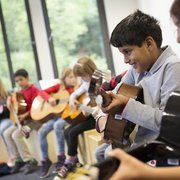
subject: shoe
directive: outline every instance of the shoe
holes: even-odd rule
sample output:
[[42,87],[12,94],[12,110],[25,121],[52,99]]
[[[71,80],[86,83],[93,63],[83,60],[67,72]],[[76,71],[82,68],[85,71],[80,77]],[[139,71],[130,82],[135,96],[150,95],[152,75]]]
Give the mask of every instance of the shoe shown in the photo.
[[65,155],[59,155],[58,158],[58,160],[56,164],[55,165],[55,171],[54,169],[53,174],[59,173],[58,172],[64,164],[66,157]]
[[76,166],[74,165],[76,164],[64,164],[59,171],[56,177],[56,179],[66,178],[69,172],[71,172],[75,171]]
[[58,172],[56,176],[55,176],[53,180],[61,180],[63,177],[63,179],[67,177],[67,175],[71,172],[75,172],[76,168],[82,167],[83,166],[80,162],[79,164],[78,158],[76,158],[73,163],[70,163],[64,164]]
[[42,179],[48,177],[49,175],[52,164],[52,162],[48,159],[46,160],[41,162],[42,164],[41,168],[41,172],[39,173],[41,173],[40,178]]
[[15,160],[10,158],[9,157],[7,164],[11,169],[13,166],[15,166]]
[[70,163],[64,164],[58,172],[56,177],[61,179],[62,178],[66,178],[69,172],[75,172],[75,171],[77,167],[81,167],[81,165],[78,160],[78,158],[76,158],[73,163]]
[[19,171],[26,163],[22,161],[16,161],[15,164],[15,166],[13,166],[10,172],[10,174],[18,173]]
[[38,162],[34,159],[29,160],[31,161],[26,162],[25,168],[24,169],[24,173],[25,175],[33,172],[37,170],[38,168]]

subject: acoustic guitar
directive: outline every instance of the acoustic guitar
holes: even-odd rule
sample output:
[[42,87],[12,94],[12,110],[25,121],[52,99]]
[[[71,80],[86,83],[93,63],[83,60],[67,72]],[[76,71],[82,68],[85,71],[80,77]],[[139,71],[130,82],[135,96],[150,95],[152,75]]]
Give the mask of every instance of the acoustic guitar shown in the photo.
[[43,123],[49,120],[55,116],[57,116],[61,114],[66,107],[68,103],[69,99],[69,95],[68,91],[60,89],[57,93],[52,93],[51,96],[52,97],[56,100],[56,104],[57,105],[53,106],[45,100],[40,96],[37,96],[34,100],[32,104],[31,110],[30,114],[32,119],[41,123]]
[[82,111],[84,111],[88,113],[88,114],[92,114],[94,110],[92,107],[96,106],[96,105],[95,101],[91,101],[89,97],[88,97],[86,93],[84,93],[78,98],[77,99],[79,103],[76,110],[72,111],[69,105],[68,104],[63,112],[62,111],[61,118],[65,120],[69,123],[72,124],[77,123],[79,123],[85,120],[83,119],[87,119],[86,118],[82,113]]
[[18,115],[19,115],[23,114],[27,112],[27,104],[24,98],[24,95],[22,93],[18,92],[12,92],[10,96],[11,96],[11,102],[12,100],[11,105],[9,110],[10,112],[10,119],[13,123],[16,126],[20,129],[25,138],[28,138],[29,137],[30,129],[28,126],[23,126],[23,121],[21,121],[18,119]]
[[[145,163],[151,160],[156,159],[171,160],[176,164],[169,164],[169,166],[180,166],[176,162],[177,159],[179,162],[180,152],[180,137],[179,133],[180,125],[180,113],[179,109],[180,103],[180,92],[176,91],[171,94],[168,100],[163,114],[160,131],[159,135],[155,137],[152,137],[145,142],[144,143],[140,143],[133,147],[124,151],[128,152],[127,153],[135,157],[141,161]],[[74,174],[69,174],[67,179],[77,180],[84,179],[90,180],[94,179],[99,180],[108,180],[118,168],[121,162],[115,158],[107,158],[107,159],[99,163],[94,164],[88,167],[77,168]],[[160,167],[164,165],[162,165],[155,165]],[[58,180],[58,177],[53,180]]]
[[27,104],[24,98],[24,95],[22,93],[18,92],[13,92],[11,95],[12,102],[10,110],[10,120],[14,123],[12,124],[17,124],[18,126],[19,122],[21,124],[22,122],[18,120],[17,121],[17,116],[23,114],[27,112]]
[[[112,146],[113,148],[120,147],[124,147],[123,139],[124,140],[125,138],[128,142],[130,133],[134,130],[135,124],[127,120],[122,118],[120,114],[109,114],[106,122],[105,129],[103,129],[105,139],[109,140],[112,142]],[[105,91],[101,89],[102,82],[103,82],[102,78],[101,73],[95,71],[92,77],[89,89],[89,93],[91,98],[96,98],[96,96],[100,94],[101,95],[103,100],[102,107],[106,107],[110,104],[112,100],[110,96]],[[134,99],[138,101],[142,102],[143,98],[143,92],[141,88],[137,86],[127,85],[129,84],[122,83],[118,91],[118,93]]]

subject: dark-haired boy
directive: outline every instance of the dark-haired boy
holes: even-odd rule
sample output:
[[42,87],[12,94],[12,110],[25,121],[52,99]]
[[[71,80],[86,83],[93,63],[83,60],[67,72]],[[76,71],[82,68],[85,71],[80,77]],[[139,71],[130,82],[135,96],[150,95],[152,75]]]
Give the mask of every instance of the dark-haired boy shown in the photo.
[[131,98],[121,95],[117,95],[111,92],[110,93],[113,99],[111,104],[107,107],[102,110],[106,113],[120,113],[122,117],[140,126],[139,127],[135,140],[135,142],[141,142],[153,136],[157,136],[160,130],[162,114],[166,104],[167,100],[169,97],[170,93],[176,90],[180,90],[180,83],[179,79],[180,75],[180,60],[172,50],[170,46],[161,47],[162,41],[162,33],[158,21],[154,18],[138,10],[137,11],[123,19],[115,28],[112,33],[110,41],[113,46],[117,48],[124,56],[124,62],[130,64],[131,67],[126,74],[122,80],[122,82],[133,85],[138,85],[143,89],[144,95],[144,103],[138,102]]
[[[32,156],[24,140],[24,137],[22,131],[16,126],[12,126],[6,130],[4,134],[8,149],[10,150],[11,154],[15,160],[15,166],[12,168],[11,173],[17,173],[20,169],[21,167],[25,165],[24,173],[27,174],[32,172],[37,169],[37,162]],[[27,104],[27,112],[18,116],[18,119],[25,124],[29,125],[32,129],[33,126],[35,129],[35,125],[30,118],[30,111],[32,103],[35,97],[38,95],[39,91],[33,84],[30,84],[29,79],[28,72],[24,69],[20,69],[16,71],[14,75],[15,79],[16,82],[21,89],[20,91],[24,96],[25,100]]]

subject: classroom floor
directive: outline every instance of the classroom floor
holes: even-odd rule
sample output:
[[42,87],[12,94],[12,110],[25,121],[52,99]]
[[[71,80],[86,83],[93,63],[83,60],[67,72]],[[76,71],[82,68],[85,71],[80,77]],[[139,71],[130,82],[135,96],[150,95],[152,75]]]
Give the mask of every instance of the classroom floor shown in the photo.
[[[31,174],[25,175],[24,176],[23,172],[18,173],[16,174],[8,175],[1,177],[0,176],[0,180],[40,180],[39,175],[40,177],[40,169],[38,169],[38,170]],[[55,175],[51,173],[48,178],[45,178],[45,180],[52,180]]]

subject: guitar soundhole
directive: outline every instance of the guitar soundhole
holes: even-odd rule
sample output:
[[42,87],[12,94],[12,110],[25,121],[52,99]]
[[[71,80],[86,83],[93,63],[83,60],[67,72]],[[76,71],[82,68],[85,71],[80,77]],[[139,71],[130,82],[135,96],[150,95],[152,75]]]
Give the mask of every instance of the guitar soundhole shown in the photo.
[[56,102],[56,104],[59,104],[60,103],[60,99],[57,99]]

